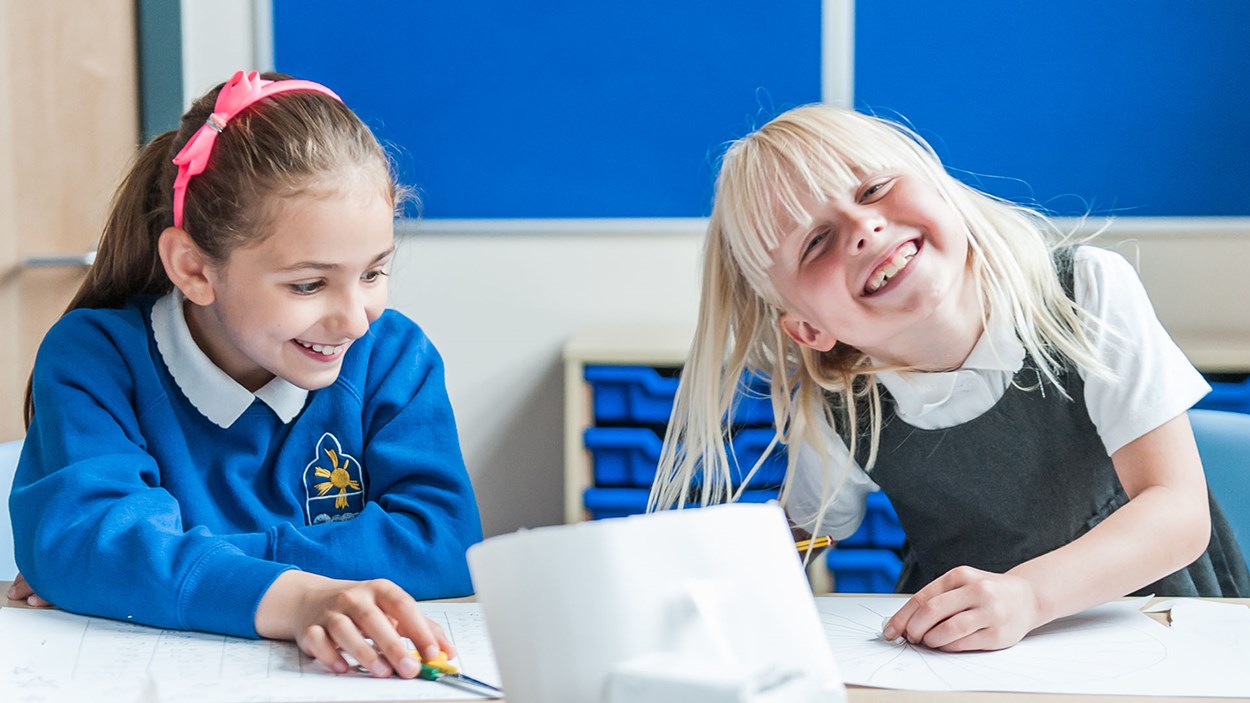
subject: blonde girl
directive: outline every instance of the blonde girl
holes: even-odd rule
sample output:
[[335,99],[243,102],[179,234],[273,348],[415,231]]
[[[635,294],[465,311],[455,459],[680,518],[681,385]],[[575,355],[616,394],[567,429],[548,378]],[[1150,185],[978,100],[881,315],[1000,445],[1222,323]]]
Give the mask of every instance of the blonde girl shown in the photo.
[[890,497],[908,537],[898,590],[915,594],[885,625],[883,635],[950,651],[1004,648],[1053,619],[1135,591],[1171,595],[1250,595],[1250,577],[1229,528],[1209,495],[1185,411],[1210,389],[1158,323],[1137,276],[1122,258],[1090,246],[1073,246],[1039,213],[983,194],[950,177],[925,141],[901,125],[844,109],[808,105],[783,114],[730,147],[723,160],[707,240],[698,327],[681,384],[651,500],[652,509],[732,500],[724,421],[744,371],[769,382],[779,441],[791,450],[782,501],[797,528],[842,539],[854,532],[863,516],[865,493],[880,488]]

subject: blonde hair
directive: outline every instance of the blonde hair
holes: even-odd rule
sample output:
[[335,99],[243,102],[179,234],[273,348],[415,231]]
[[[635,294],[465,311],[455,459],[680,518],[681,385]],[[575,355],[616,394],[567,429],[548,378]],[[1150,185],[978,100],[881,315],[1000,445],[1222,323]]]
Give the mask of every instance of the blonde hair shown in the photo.
[[[1101,374],[1109,371],[1096,359],[1084,326],[1098,322],[1068,298],[1057,276],[1051,253],[1071,242],[1048,218],[1033,210],[979,192],[949,175],[932,149],[917,133],[898,123],[844,109],[817,105],[793,108],[729,147],[722,161],[705,247],[702,292],[696,334],[682,375],[648,510],[734,500],[731,457],[725,446],[731,438],[730,414],[745,372],[768,382],[777,431],[770,452],[779,442],[789,446],[789,468],[780,501],[787,502],[800,444],[824,454],[825,438],[838,431],[849,440],[850,457],[861,456],[857,442],[861,431],[869,438],[865,471],[876,461],[882,411],[876,374],[892,368],[879,366],[856,348],[840,343],[824,353],[794,343],[780,328],[783,301],[768,275],[773,250],[783,238],[782,228],[812,223],[802,203],[852,191],[865,172],[901,168],[929,181],[962,219],[969,233],[968,265],[985,320],[987,300],[1001,306],[1045,381],[1058,385],[1058,376],[1070,360]],[[826,465],[824,504],[829,505],[850,468],[849,461],[837,478]],[[840,414],[828,402],[829,395],[841,396]]]

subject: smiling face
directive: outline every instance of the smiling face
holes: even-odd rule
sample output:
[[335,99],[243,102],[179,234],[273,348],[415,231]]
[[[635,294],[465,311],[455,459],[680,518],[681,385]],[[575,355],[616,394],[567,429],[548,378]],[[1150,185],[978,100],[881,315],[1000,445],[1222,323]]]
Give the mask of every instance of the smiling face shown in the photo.
[[972,348],[966,330],[977,327],[979,312],[968,266],[968,231],[959,215],[924,177],[902,170],[883,170],[866,173],[842,191],[820,202],[810,196],[805,204],[810,220],[790,227],[773,250],[769,279],[784,302],[783,328],[795,342],[826,352],[840,341],[881,360],[918,367],[950,364],[945,359],[962,347]]
[[235,249],[224,262],[207,264],[203,271],[204,290],[188,291],[186,316],[193,338],[211,360],[241,385],[254,392],[276,375],[308,391],[327,386],[336,380],[346,351],[384,311],[387,298],[386,274],[394,249],[392,204],[380,189],[360,180],[331,192],[300,195],[283,200],[271,214],[266,235],[260,242]]

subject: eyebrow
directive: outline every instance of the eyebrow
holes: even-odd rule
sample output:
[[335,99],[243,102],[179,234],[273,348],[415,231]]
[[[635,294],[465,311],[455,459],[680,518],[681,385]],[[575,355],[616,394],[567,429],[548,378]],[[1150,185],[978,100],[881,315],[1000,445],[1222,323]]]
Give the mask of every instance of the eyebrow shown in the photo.
[[[339,269],[342,265],[335,263],[329,263],[313,261],[302,261],[279,269],[280,272],[289,272],[308,269],[326,271]],[[397,249],[393,246],[372,259],[369,266],[378,264],[392,256]]]

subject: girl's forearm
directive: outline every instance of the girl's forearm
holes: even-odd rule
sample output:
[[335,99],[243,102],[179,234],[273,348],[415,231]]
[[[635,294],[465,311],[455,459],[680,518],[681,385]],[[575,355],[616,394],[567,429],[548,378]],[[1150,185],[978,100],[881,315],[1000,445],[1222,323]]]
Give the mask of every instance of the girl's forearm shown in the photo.
[[1210,539],[1210,524],[1205,492],[1198,501],[1187,490],[1164,486],[1154,486],[1144,490],[1098,525],[1072,543],[1019,565],[1008,572],[1032,582],[1038,601],[1039,625],[1126,595],[1190,564],[1202,554]]

